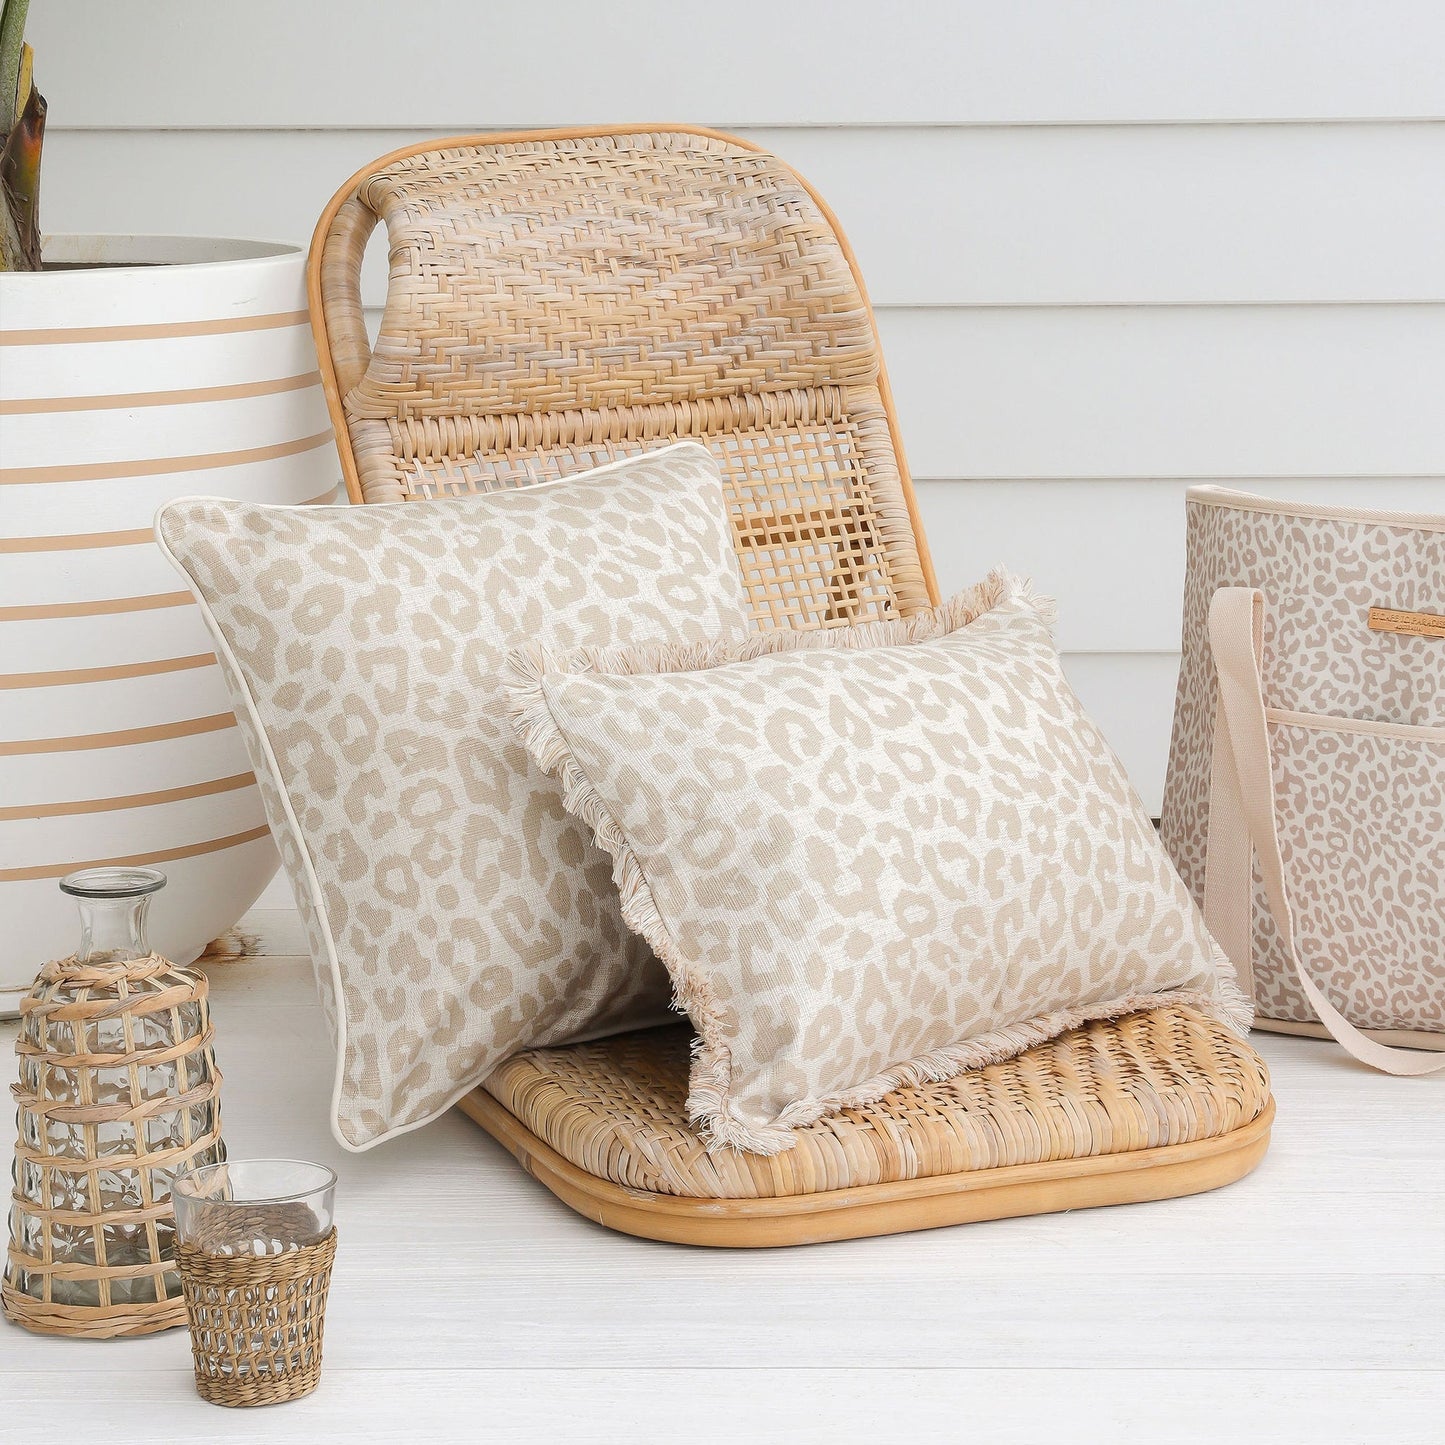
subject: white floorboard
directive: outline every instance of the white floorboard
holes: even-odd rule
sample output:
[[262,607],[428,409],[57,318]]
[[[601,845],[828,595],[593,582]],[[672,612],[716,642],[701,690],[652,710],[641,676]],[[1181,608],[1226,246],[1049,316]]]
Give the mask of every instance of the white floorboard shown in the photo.
[[460,1115],[359,1157],[338,1149],[325,1126],[331,1058],[293,915],[272,911],[246,920],[274,956],[212,968],[226,1135],[233,1154],[276,1153],[320,1158],[338,1167],[340,1252],[328,1320],[325,1379],[313,1398],[267,1412],[225,1412],[194,1397],[184,1333],[107,1344],[55,1341],[0,1327],[0,1441],[371,1440],[869,1442],[904,1440],[1218,1442],[1439,1442],[1445,1432],[1445,1080],[1391,1080],[1367,1073],[1322,1043],[1256,1035],[1274,1074],[1279,1110],[1273,1149],[1255,1175],[1228,1190],[1181,1200],[787,1251],[723,1253],[652,1244],[608,1233],[569,1213]]

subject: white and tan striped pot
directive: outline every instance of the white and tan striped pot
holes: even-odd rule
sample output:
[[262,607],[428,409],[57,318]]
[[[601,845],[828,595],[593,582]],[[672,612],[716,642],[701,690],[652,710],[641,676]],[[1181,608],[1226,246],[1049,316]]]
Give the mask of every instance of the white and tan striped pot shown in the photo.
[[171,881],[152,906],[151,942],[174,961],[186,963],[241,916],[278,865],[247,758],[200,614],[151,538],[152,514],[166,499],[193,493],[300,504],[331,499],[338,473],[306,312],[303,253],[292,247],[229,240],[129,237],[51,237],[44,246],[48,265],[93,267],[0,275],[0,1011],[11,1005],[43,963],[70,951],[77,940],[74,907],[56,887],[64,872],[100,863],[143,862],[162,867]]

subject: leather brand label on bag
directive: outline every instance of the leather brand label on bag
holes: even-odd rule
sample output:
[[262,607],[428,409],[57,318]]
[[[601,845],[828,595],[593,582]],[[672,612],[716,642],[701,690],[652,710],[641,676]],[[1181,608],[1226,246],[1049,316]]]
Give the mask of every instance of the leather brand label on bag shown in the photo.
[[1370,630],[1389,632],[1414,636],[1424,636],[1445,638],[1445,615],[1418,611],[1405,611],[1380,607],[1370,607],[1368,614],[1368,625]]

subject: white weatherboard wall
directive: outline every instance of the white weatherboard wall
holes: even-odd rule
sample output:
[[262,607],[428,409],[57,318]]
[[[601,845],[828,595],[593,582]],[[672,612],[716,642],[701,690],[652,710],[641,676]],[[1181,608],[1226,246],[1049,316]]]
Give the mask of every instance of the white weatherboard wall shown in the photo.
[[[48,229],[222,233],[303,241],[331,191],[372,156],[424,136],[503,128],[670,119],[731,129],[775,150],[819,186],[854,243],[873,297],[942,586],[959,587],[1001,560],[1058,595],[1069,670],[1153,808],[1160,797],[1177,661],[1184,485],[1204,479],[1294,498],[1445,510],[1445,14],[1437,0],[1221,0],[1209,5],[1159,5],[1156,0],[1002,3],[739,0],[711,13],[658,0],[626,5],[354,0],[349,5],[257,0],[243,6],[46,0],[31,19],[39,75],[51,104],[43,216]],[[365,300],[375,307],[385,291],[384,257],[372,255]]]

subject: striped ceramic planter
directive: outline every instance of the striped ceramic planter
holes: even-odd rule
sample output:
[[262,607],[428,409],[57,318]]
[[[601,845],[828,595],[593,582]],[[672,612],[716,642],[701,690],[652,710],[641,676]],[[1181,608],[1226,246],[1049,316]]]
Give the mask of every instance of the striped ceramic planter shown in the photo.
[[303,253],[293,248],[247,242],[172,238],[53,238],[46,242],[47,263],[113,263],[100,268],[0,275],[0,1010],[43,962],[69,951],[77,940],[73,906],[56,888],[62,873],[101,862],[152,862],[164,868],[172,882],[152,906],[152,943],[177,962],[189,961],[251,905],[277,867],[257,789],[198,610],[151,539],[152,514],[168,498],[195,493],[294,503],[330,498],[337,470],[305,307]]

